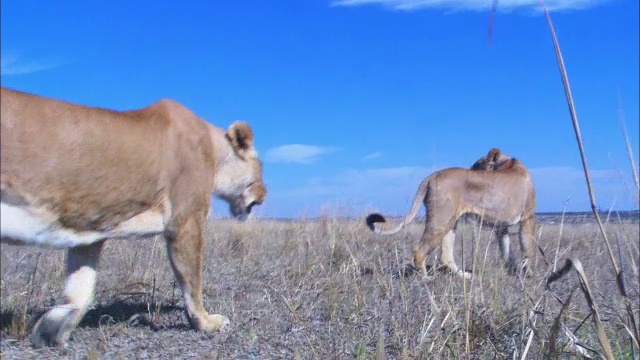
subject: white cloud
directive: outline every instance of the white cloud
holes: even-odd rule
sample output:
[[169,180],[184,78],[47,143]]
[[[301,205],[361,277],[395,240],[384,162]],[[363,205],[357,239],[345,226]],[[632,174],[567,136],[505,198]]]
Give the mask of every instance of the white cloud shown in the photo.
[[[424,9],[437,9],[459,11],[467,10],[478,11],[489,10],[492,6],[494,0],[336,0],[331,2],[331,6],[351,7],[365,5],[380,5],[394,10],[405,11],[412,11]],[[548,0],[544,2],[549,11],[570,10],[577,10],[586,9],[611,0]],[[497,11],[529,10],[540,11],[540,0],[499,0],[497,6]]]
[[4,76],[20,75],[29,74],[54,68],[64,64],[66,62],[53,60],[31,60],[19,55],[13,54],[3,54],[0,57],[0,74]]
[[382,153],[378,151],[371,153],[366,155],[362,157],[362,161],[370,161],[381,157],[382,155]]
[[265,161],[272,162],[294,163],[307,164],[314,162],[321,156],[341,150],[340,148],[334,147],[325,147],[312,145],[296,144],[286,144],[288,145],[283,145],[267,150],[265,154]]

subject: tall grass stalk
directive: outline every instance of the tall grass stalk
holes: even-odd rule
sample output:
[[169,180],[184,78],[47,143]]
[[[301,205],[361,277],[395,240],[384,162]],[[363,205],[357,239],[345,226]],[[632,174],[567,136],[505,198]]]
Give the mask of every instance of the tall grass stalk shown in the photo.
[[576,138],[580,153],[589,195],[592,211],[598,224],[604,242],[608,250],[610,261],[616,274],[616,281],[620,294],[624,297],[628,318],[628,322],[633,331],[633,342],[636,346],[640,345],[638,332],[632,305],[625,288],[623,274],[617,263],[603,225],[598,212],[591,182],[590,174],[586,159],[577,116],[571,92],[570,85],[559,44],[551,18],[549,11],[544,5],[544,1],[540,0],[553,41],[556,57],[562,79]]
[[[547,281],[547,287],[549,287],[551,283],[559,279],[568,273],[573,268],[578,275],[581,289],[590,308],[593,321],[597,331],[597,335],[599,342],[603,349],[605,359],[615,359],[610,344],[600,317],[598,307],[594,299],[593,292],[590,287],[582,265],[580,261],[576,259],[566,259],[565,265],[559,270],[550,275]],[[553,341],[551,345],[553,346]]]
[[637,189],[640,190],[640,183],[638,173],[636,169],[633,154],[628,135],[625,121],[621,98],[619,96],[618,103],[618,118],[625,141],[627,152],[632,172],[632,176]]
[[578,120],[573,100],[569,81],[560,47],[550,15],[550,14],[543,1],[540,0],[547,22],[551,34],[557,61],[561,75],[573,126],[582,162],[585,178],[587,185],[591,208],[599,227],[601,233],[609,254],[611,263],[614,269],[618,279],[618,286],[622,295],[626,297],[626,292],[620,278],[620,269],[616,261],[601,219],[597,210],[596,202],[594,194],[589,170],[586,158]]
[[556,271],[559,252],[563,232],[565,215],[567,203],[568,203],[569,199],[568,199],[564,202],[559,229],[558,237],[558,241],[554,259],[553,267],[552,271]]

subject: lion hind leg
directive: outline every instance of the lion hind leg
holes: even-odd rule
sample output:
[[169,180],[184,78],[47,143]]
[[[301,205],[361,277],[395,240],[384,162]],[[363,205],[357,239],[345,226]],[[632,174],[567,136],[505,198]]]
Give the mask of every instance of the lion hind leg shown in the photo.
[[44,314],[35,324],[32,335],[32,339],[36,347],[61,345],[67,340],[71,332],[81,320],[93,299],[99,258],[104,241],[89,245],[72,248],[68,250],[67,261],[67,277],[64,290],[67,304],[56,306]]
[[431,252],[439,246],[441,246],[441,255],[440,262],[445,266],[453,273],[462,277],[469,278],[470,274],[458,268],[453,258],[453,249],[455,238],[455,232],[454,228],[442,230],[443,229],[436,230],[432,229],[427,226],[420,243],[414,249],[414,264],[418,271],[426,273],[426,261]]
[[428,225],[427,225],[423,233],[420,243],[414,247],[413,251],[414,265],[419,272],[426,274],[426,261],[433,250],[434,250],[440,245],[442,238],[443,234],[431,230]]
[[441,255],[441,263],[448,268],[451,272],[457,276],[464,278],[471,279],[471,273],[459,268],[455,262],[453,254],[454,245],[455,241],[455,231],[452,229],[446,233],[444,237],[442,242]]
[[519,236],[520,246],[523,258],[523,270],[525,274],[530,274],[531,269],[530,263],[533,259],[535,248],[535,242],[534,238],[535,228],[535,218],[533,216],[522,220],[520,225]]

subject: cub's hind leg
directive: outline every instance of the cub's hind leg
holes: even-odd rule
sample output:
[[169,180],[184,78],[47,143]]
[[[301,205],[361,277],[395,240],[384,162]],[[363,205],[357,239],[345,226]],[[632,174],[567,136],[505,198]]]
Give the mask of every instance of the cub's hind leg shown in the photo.
[[36,347],[49,346],[56,346],[64,343],[68,338],[71,332],[78,324],[86,312],[88,307],[93,299],[97,272],[97,268],[104,240],[90,245],[69,248],[67,256],[67,277],[64,290],[67,304],[56,306],[45,313],[36,323],[33,330],[32,339]]

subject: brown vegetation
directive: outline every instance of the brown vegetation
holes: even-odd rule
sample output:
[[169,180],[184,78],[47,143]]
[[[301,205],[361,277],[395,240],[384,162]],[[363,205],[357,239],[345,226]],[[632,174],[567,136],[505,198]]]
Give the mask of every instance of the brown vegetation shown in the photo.
[[[167,259],[163,240],[155,239],[106,242],[99,274],[95,304],[65,347],[34,350],[28,335],[37,316],[57,302],[64,280],[64,251],[2,245],[1,273],[2,309],[0,351],[3,358],[167,358],[374,358],[493,358],[548,357],[555,354],[596,356],[603,352],[587,300],[580,293],[580,277],[566,276],[546,287],[546,281],[554,267],[561,268],[566,258],[580,259],[611,348],[616,358],[631,358],[632,346],[626,324],[625,302],[618,294],[615,276],[611,271],[607,252],[596,224],[539,224],[535,236],[546,259],[539,252],[533,261],[533,276],[524,279],[506,274],[490,231],[470,222],[459,226],[455,252],[456,261],[475,273],[473,280],[463,280],[443,271],[434,271],[426,278],[411,271],[411,249],[423,226],[416,221],[395,236],[380,237],[370,233],[363,221],[326,218],[319,220],[230,222],[217,220],[209,225],[204,275],[205,308],[229,316],[232,326],[223,333],[204,334],[190,329],[182,311],[183,304]],[[628,293],[638,318],[639,298],[639,227],[637,221],[604,224],[611,238],[619,237],[620,251]],[[437,264],[432,255],[428,264]]]

